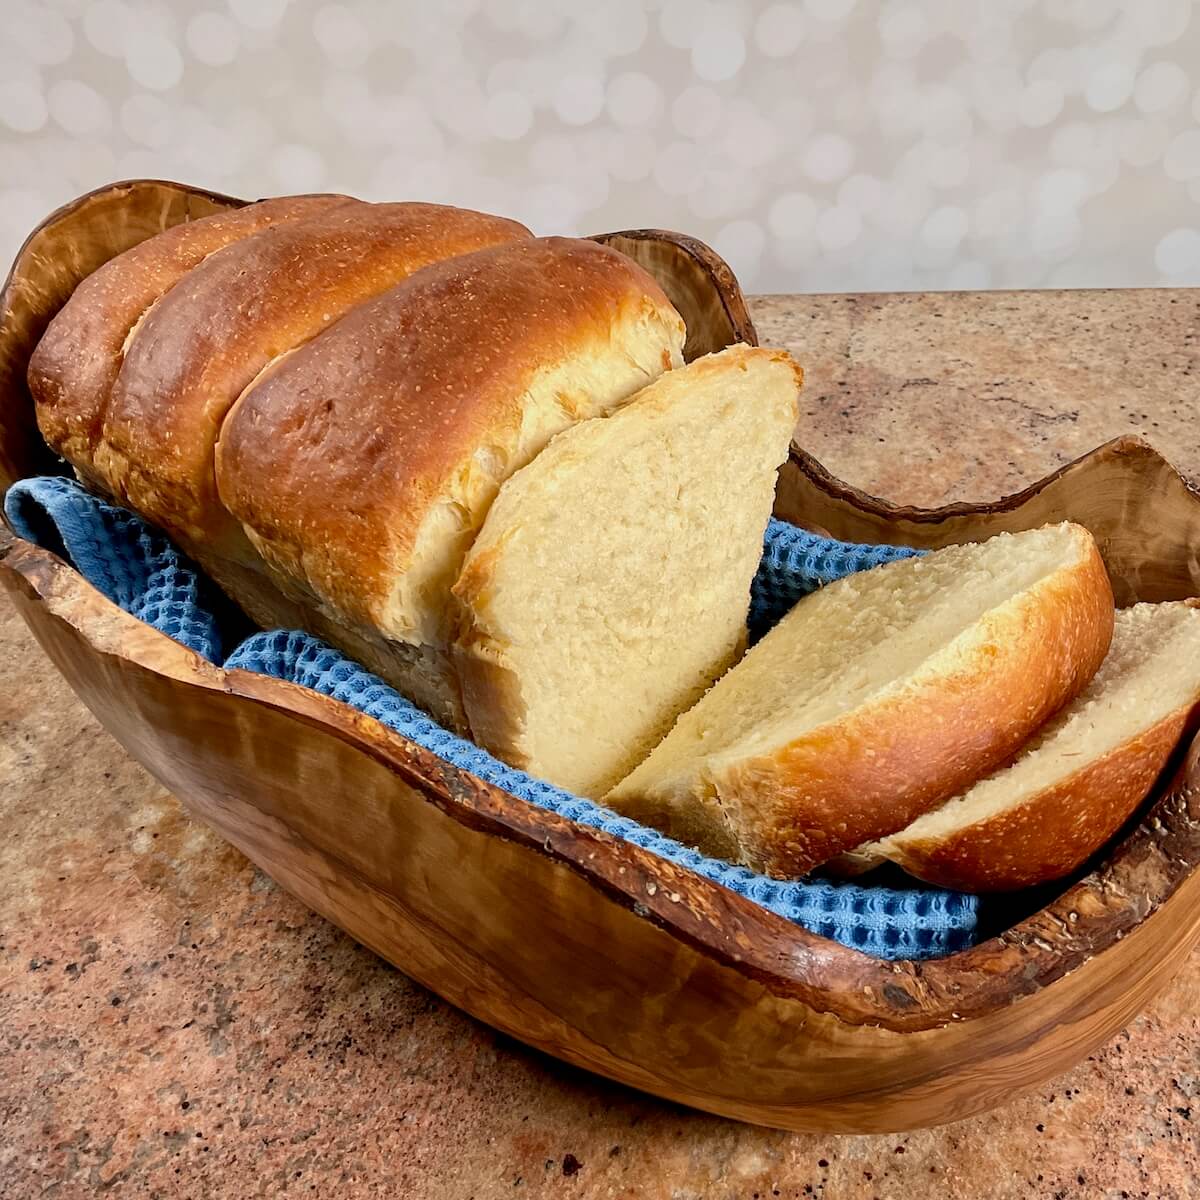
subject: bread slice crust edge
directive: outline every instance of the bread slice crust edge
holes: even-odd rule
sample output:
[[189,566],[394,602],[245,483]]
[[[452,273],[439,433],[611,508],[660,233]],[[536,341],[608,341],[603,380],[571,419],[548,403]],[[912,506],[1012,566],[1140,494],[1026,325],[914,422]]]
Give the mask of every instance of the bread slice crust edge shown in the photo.
[[1009,891],[1047,882],[1069,873],[1112,836],[1147,795],[1184,731],[1192,708],[1189,703],[1066,778],[1042,790],[1015,807],[939,838],[886,838],[881,848],[888,858],[916,878],[943,887],[972,892]]

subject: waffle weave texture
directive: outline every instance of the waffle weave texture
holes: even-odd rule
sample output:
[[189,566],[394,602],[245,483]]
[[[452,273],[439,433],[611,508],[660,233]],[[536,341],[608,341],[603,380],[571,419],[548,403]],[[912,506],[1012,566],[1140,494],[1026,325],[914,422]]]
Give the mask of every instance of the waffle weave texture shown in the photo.
[[[535,805],[633,843],[696,872],[818,934],[884,959],[940,957],[973,944],[979,914],[976,897],[927,887],[895,888],[818,880],[778,881],[702,854],[618,814],[508,766],[475,745],[447,731],[392,688],[335,649],[302,632],[284,630],[253,634],[224,656],[232,631],[222,630],[221,605],[206,578],[159,532],[131,513],[101,501],[69,479],[50,477],[20,481],[6,494],[5,513],[15,533],[67,558],[91,584],[128,612],[218,664],[268,674],[321,692],[368,714],[453,765]],[[765,534],[763,560],[752,588],[750,629],[761,634],[805,594],[844,575],[916,553],[905,548],[855,545],[824,539],[773,518]]]
[[165,535],[129,511],[98,499],[73,481],[62,477],[37,477],[16,483],[5,496],[5,513],[12,528],[20,536],[60,555],[72,563],[87,580],[119,607],[214,662],[220,662],[226,649],[215,612],[217,592],[200,570],[181,555]]

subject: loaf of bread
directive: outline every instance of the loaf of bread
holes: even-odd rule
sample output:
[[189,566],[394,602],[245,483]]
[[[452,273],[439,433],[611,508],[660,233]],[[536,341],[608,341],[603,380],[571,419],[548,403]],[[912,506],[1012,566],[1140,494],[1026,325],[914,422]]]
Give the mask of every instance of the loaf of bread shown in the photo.
[[354,202],[343,196],[296,196],[268,200],[177,225],[119,255],[85,278],[46,330],[31,359],[27,377],[45,442],[75,466],[77,473],[92,486],[107,490],[94,465],[111,391],[123,363],[126,346],[134,329],[164,294],[207,257],[233,243],[275,225],[299,220]]
[[137,325],[110,395],[95,467],[110,492],[176,537],[186,547],[201,547],[207,556],[249,561],[240,532],[217,500],[213,462],[214,447],[228,409],[262,374],[358,306],[426,266],[467,252],[530,237],[524,227],[502,218],[436,205],[351,203],[263,231],[209,256],[173,286]]
[[464,612],[455,660],[474,739],[506,761],[581,795],[599,797],[640,761],[743,650],[751,584],[773,502],[777,468],[786,458],[795,421],[800,371],[783,352],[736,346],[665,374],[612,416],[574,424],[504,484],[472,546],[454,590]]
[[901,560],[840,580],[804,599],[678,722],[664,741],[605,798],[611,806],[710,853],[780,876],[798,876],[845,851],[903,828],[1011,756],[1041,724],[1089,683],[1110,645],[1114,597],[1092,535],[1077,525],[1061,524]]
[[1200,610],[1190,601],[1140,605],[1117,612],[1111,647],[1097,674],[1076,700],[1045,724],[1013,761],[896,833],[861,849],[864,853],[893,861],[918,878],[946,887],[975,892],[1015,889],[1059,878],[1074,870],[1109,840],[1147,795],[1200,703]]
[[260,625],[302,626],[345,650],[443,722],[513,764],[580,794],[595,797],[710,853],[783,877],[837,861],[844,870],[890,859],[929,882],[972,890],[1015,888],[1068,874],[1109,838],[1148,792],[1200,700],[1200,606],[1142,604],[1115,617],[1109,580],[1090,534],[1066,523],[897,562],[840,581],[805,599],[743,659],[749,588],[795,418],[800,372],[785,353],[738,346],[683,366],[684,324],[657,283],[629,258],[595,242],[539,237],[503,218],[427,204],[370,205],[339,195],[265,201],[175,227],[123,254],[86,279],[49,327],[28,368],[42,433],[86,482],[166,529]]
[[449,658],[451,584],[500,484],[569,424],[612,411],[660,373],[683,362],[684,324],[656,282],[630,259],[595,242],[535,238],[519,223],[484,214],[429,204],[369,204],[336,195],[268,200],[173,228],[119,256],[86,280],[52,323],[30,362],[29,381],[44,435],[88,484],[161,526],[261,625],[302,626],[342,647],[459,732],[469,733]]

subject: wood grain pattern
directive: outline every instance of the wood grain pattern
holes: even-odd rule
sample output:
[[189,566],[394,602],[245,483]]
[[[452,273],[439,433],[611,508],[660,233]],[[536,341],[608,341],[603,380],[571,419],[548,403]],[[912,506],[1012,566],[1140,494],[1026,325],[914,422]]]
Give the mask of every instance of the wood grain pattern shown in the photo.
[[738,341],[758,345],[757,336],[743,297],[732,271],[716,252],[698,240],[682,234],[661,230],[647,229],[597,235],[593,240],[612,246],[637,262],[659,281],[675,308],[684,318],[688,333],[684,349],[685,362]]
[[[371,719],[329,698],[267,677],[221,670],[116,608],[51,553],[11,538],[0,549],[0,581],[66,679],[118,740],[184,802],[298,897],[453,1003],[551,1054],[663,1096],[733,1117],[799,1130],[884,1131],[946,1121],[988,1108],[1068,1067],[1123,1026],[1169,976],[1200,935],[1200,751],[1193,745],[1169,785],[1103,860],[1039,911],[973,950],[936,961],[881,963],[799,928],[731,892],[632,845],[538,809],[449,766]],[[1140,443],[1125,440],[1103,448],[1017,497],[972,509],[898,510],[838,483],[799,450],[782,471],[778,515],[840,536],[939,545],[1070,516],[1096,531],[1120,596],[1163,600],[1195,593],[1200,501],[1164,461]],[[686,238],[622,235],[663,282],[699,339],[693,353],[754,335],[735,285],[721,261]],[[0,328],[2,435],[9,479],[37,468],[40,460],[20,438],[20,359],[41,309]],[[29,291],[52,308],[69,286]],[[40,260],[26,257],[22,268],[35,283]],[[45,245],[70,236],[51,227]]]

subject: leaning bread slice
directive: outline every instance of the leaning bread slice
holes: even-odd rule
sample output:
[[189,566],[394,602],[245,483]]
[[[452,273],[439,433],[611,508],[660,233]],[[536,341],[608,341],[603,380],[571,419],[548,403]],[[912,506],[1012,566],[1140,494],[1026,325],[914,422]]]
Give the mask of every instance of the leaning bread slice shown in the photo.
[[610,805],[708,851],[778,876],[797,876],[841,853],[904,827],[1010,756],[1044,720],[1085,687],[1108,649],[1113,625],[1113,598],[1105,569],[1090,533],[1074,524],[1059,524],[902,560],[841,580],[804,599],[678,723],[654,752],[606,797]]
[[1076,868],[1108,840],[1144,798],[1162,770],[1200,698],[1200,610],[1188,601],[1163,604],[1140,604],[1117,614],[1111,650],[1094,678],[1078,698],[1043,727],[1012,762],[892,836],[861,849],[892,860],[919,879],[969,892],[1015,889],[1061,877]]
[[503,484],[454,588],[465,623],[454,654],[474,740],[506,760],[581,795],[599,796],[635,766],[733,661],[744,646],[749,593],[772,505],[778,466],[785,460],[795,420],[800,371],[786,353],[738,345],[665,374],[612,416],[583,422],[558,435],[538,457]]

